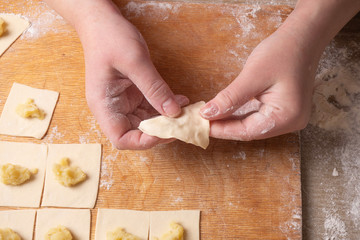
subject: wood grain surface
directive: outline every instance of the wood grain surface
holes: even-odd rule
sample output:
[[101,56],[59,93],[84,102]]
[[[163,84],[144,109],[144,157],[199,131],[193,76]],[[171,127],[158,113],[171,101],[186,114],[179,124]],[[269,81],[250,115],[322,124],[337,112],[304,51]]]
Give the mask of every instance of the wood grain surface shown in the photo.
[[[201,209],[201,239],[301,239],[301,206],[299,136],[295,133],[261,141],[241,142],[212,139],[207,151],[178,141],[145,151],[119,151],[113,148],[96,123],[86,104],[84,89],[84,63],[81,45],[75,31],[42,2],[21,0],[14,1],[6,0],[0,7],[0,12],[21,14],[28,17],[33,23],[33,27],[0,58],[0,111],[14,81],[34,87],[60,91],[60,98],[49,131],[43,140],[0,136],[0,140],[42,143],[103,143],[103,152],[101,178],[97,203],[92,213],[92,239],[94,239],[96,216],[96,208],[108,208],[145,210]],[[161,74],[175,92],[187,95],[192,101],[209,100],[238,74],[251,51],[258,43],[276,29],[292,10],[288,7],[234,4],[218,4],[167,2],[133,2],[119,1],[118,4],[125,16],[139,28],[148,43],[154,63]]]

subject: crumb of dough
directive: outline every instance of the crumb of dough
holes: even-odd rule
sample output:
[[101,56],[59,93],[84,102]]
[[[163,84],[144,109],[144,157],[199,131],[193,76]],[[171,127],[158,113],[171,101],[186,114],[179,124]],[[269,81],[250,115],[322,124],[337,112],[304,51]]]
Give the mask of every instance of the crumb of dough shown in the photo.
[[0,169],[1,181],[2,182],[7,185],[14,185],[12,186],[20,185],[27,181],[31,178],[31,176],[36,174],[38,173],[38,169],[29,169],[18,165],[14,165],[9,163],[2,165]]
[[51,228],[46,234],[45,236],[45,240],[72,240],[73,238],[70,232],[66,227],[60,225],[55,228]]
[[106,236],[106,240],[139,240],[141,239],[131,234],[126,232],[124,229],[119,227],[120,228],[117,228],[113,231],[111,231],[107,232]]
[[69,158],[62,158],[58,164],[54,164],[53,169],[53,171],[55,175],[58,182],[63,185],[67,187],[70,187],[75,185],[85,180],[87,176],[86,175],[79,167],[75,166],[70,166],[70,163]]
[[9,228],[0,228],[0,239],[3,240],[1,239],[8,240],[21,240],[21,237],[15,232],[13,230]]
[[1,17],[0,19],[0,36],[2,36],[5,31],[5,22]]
[[157,240],[183,240],[184,233],[184,229],[180,224],[173,222],[170,223],[170,228],[171,228],[169,232],[165,233],[160,239],[156,238],[154,239]]
[[16,108],[16,113],[20,116],[24,118],[37,118],[41,120],[45,118],[45,115],[44,111],[39,109],[34,102],[34,100],[29,98],[24,104],[19,104]]

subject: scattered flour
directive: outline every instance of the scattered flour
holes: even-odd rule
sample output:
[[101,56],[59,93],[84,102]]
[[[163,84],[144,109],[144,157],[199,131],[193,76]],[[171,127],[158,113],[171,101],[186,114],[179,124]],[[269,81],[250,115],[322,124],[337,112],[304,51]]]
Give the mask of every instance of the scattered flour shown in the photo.
[[144,163],[145,163],[149,161],[148,157],[144,156],[140,156],[140,161]]
[[112,170],[114,163],[116,160],[120,152],[121,151],[115,150],[115,153],[107,156],[102,160],[101,167],[100,187],[101,188],[108,190],[111,188],[114,182],[113,177],[113,172]]
[[113,173],[111,167],[110,169],[107,162],[102,162],[101,167],[101,173],[100,188],[102,188],[108,190],[112,187],[114,181],[112,177],[113,177]]
[[44,143],[52,144],[54,141],[55,140],[59,140],[63,138],[64,136],[64,134],[58,131],[58,126],[54,126],[51,130],[50,133],[47,134],[45,140],[44,138]]
[[[349,38],[345,47],[335,40],[327,47],[320,64],[316,80],[317,86],[315,90],[313,99],[314,105],[310,125],[302,132],[303,156],[308,160],[304,169],[308,169],[306,174],[307,178],[312,178],[315,189],[306,185],[303,193],[310,194],[309,199],[321,196],[321,203],[316,199],[310,204],[313,208],[307,217],[313,219],[308,227],[314,228],[317,237],[321,235],[321,239],[336,240],[356,239],[360,234],[360,152],[359,144],[360,140],[360,66],[359,61],[360,43]],[[317,212],[318,206],[325,206],[322,213]],[[310,230],[308,238],[314,237]],[[338,169],[342,170],[340,177]],[[335,165],[339,168],[330,168]],[[332,169],[332,175],[328,174]]]
[[94,141],[97,142],[101,140],[102,136],[102,134],[97,125],[97,123],[94,117],[95,116],[87,116],[87,123],[91,124],[90,125],[90,127],[88,131],[80,135],[79,136],[79,142],[82,144],[86,144],[90,143]]
[[55,24],[66,25],[65,20],[53,10],[45,3],[41,1],[27,0],[25,4],[21,5],[11,0],[3,0],[1,4],[5,6],[4,13],[12,13],[20,16],[27,19],[31,22],[31,26],[27,30],[21,37],[23,39],[36,39],[44,35],[49,32],[55,32],[53,33],[68,31],[63,28],[54,27]]
[[348,239],[345,223],[343,222],[338,214],[334,213],[330,213],[326,212],[326,218],[324,224],[325,231],[324,238],[326,240]]
[[179,13],[178,12],[181,5],[180,3],[176,3],[156,2],[148,2],[144,3],[134,2],[128,2],[125,7],[125,11],[124,15],[129,19],[143,15],[150,15],[155,16],[161,19],[161,20],[165,20],[168,19],[171,14]]
[[242,160],[246,160],[246,153],[243,151],[242,151],[238,152],[238,153],[233,155],[233,159],[240,159],[241,157]]

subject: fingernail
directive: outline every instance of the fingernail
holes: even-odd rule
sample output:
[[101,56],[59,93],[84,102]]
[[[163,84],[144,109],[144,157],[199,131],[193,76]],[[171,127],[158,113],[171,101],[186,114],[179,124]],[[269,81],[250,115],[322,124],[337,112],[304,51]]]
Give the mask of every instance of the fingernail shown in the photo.
[[201,115],[206,118],[211,118],[217,116],[219,113],[219,109],[217,105],[213,103],[209,103],[205,105],[200,112]]
[[165,113],[170,117],[174,117],[178,115],[181,111],[180,107],[179,106],[174,99],[170,98],[169,98],[162,104],[162,108]]
[[189,103],[189,99],[187,97],[180,95],[176,95],[175,98],[176,102],[181,106],[187,105]]

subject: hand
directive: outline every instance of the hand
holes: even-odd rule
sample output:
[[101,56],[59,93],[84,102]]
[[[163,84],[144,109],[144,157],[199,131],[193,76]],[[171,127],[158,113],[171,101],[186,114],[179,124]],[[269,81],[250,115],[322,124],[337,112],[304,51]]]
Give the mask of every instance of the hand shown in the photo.
[[290,32],[279,30],[258,45],[249,57],[240,75],[227,87],[201,109],[201,115],[211,121],[210,136],[217,138],[248,141],[256,139],[262,139],[279,135],[304,128],[308,121],[311,109],[311,99],[313,88],[313,82],[319,59],[318,51],[313,51],[307,46],[298,41]]
[[87,21],[87,26],[78,31],[84,48],[86,71],[86,95],[88,104],[104,133],[118,149],[146,149],[160,143],[168,142],[173,140],[165,140],[143,134],[137,127],[142,120],[149,118],[159,113],[169,116],[177,116],[181,111],[181,106],[188,104],[189,100],[184,96],[179,95],[175,96],[156,70],[151,61],[146,44],[138,30],[118,13],[112,14],[104,14]]

